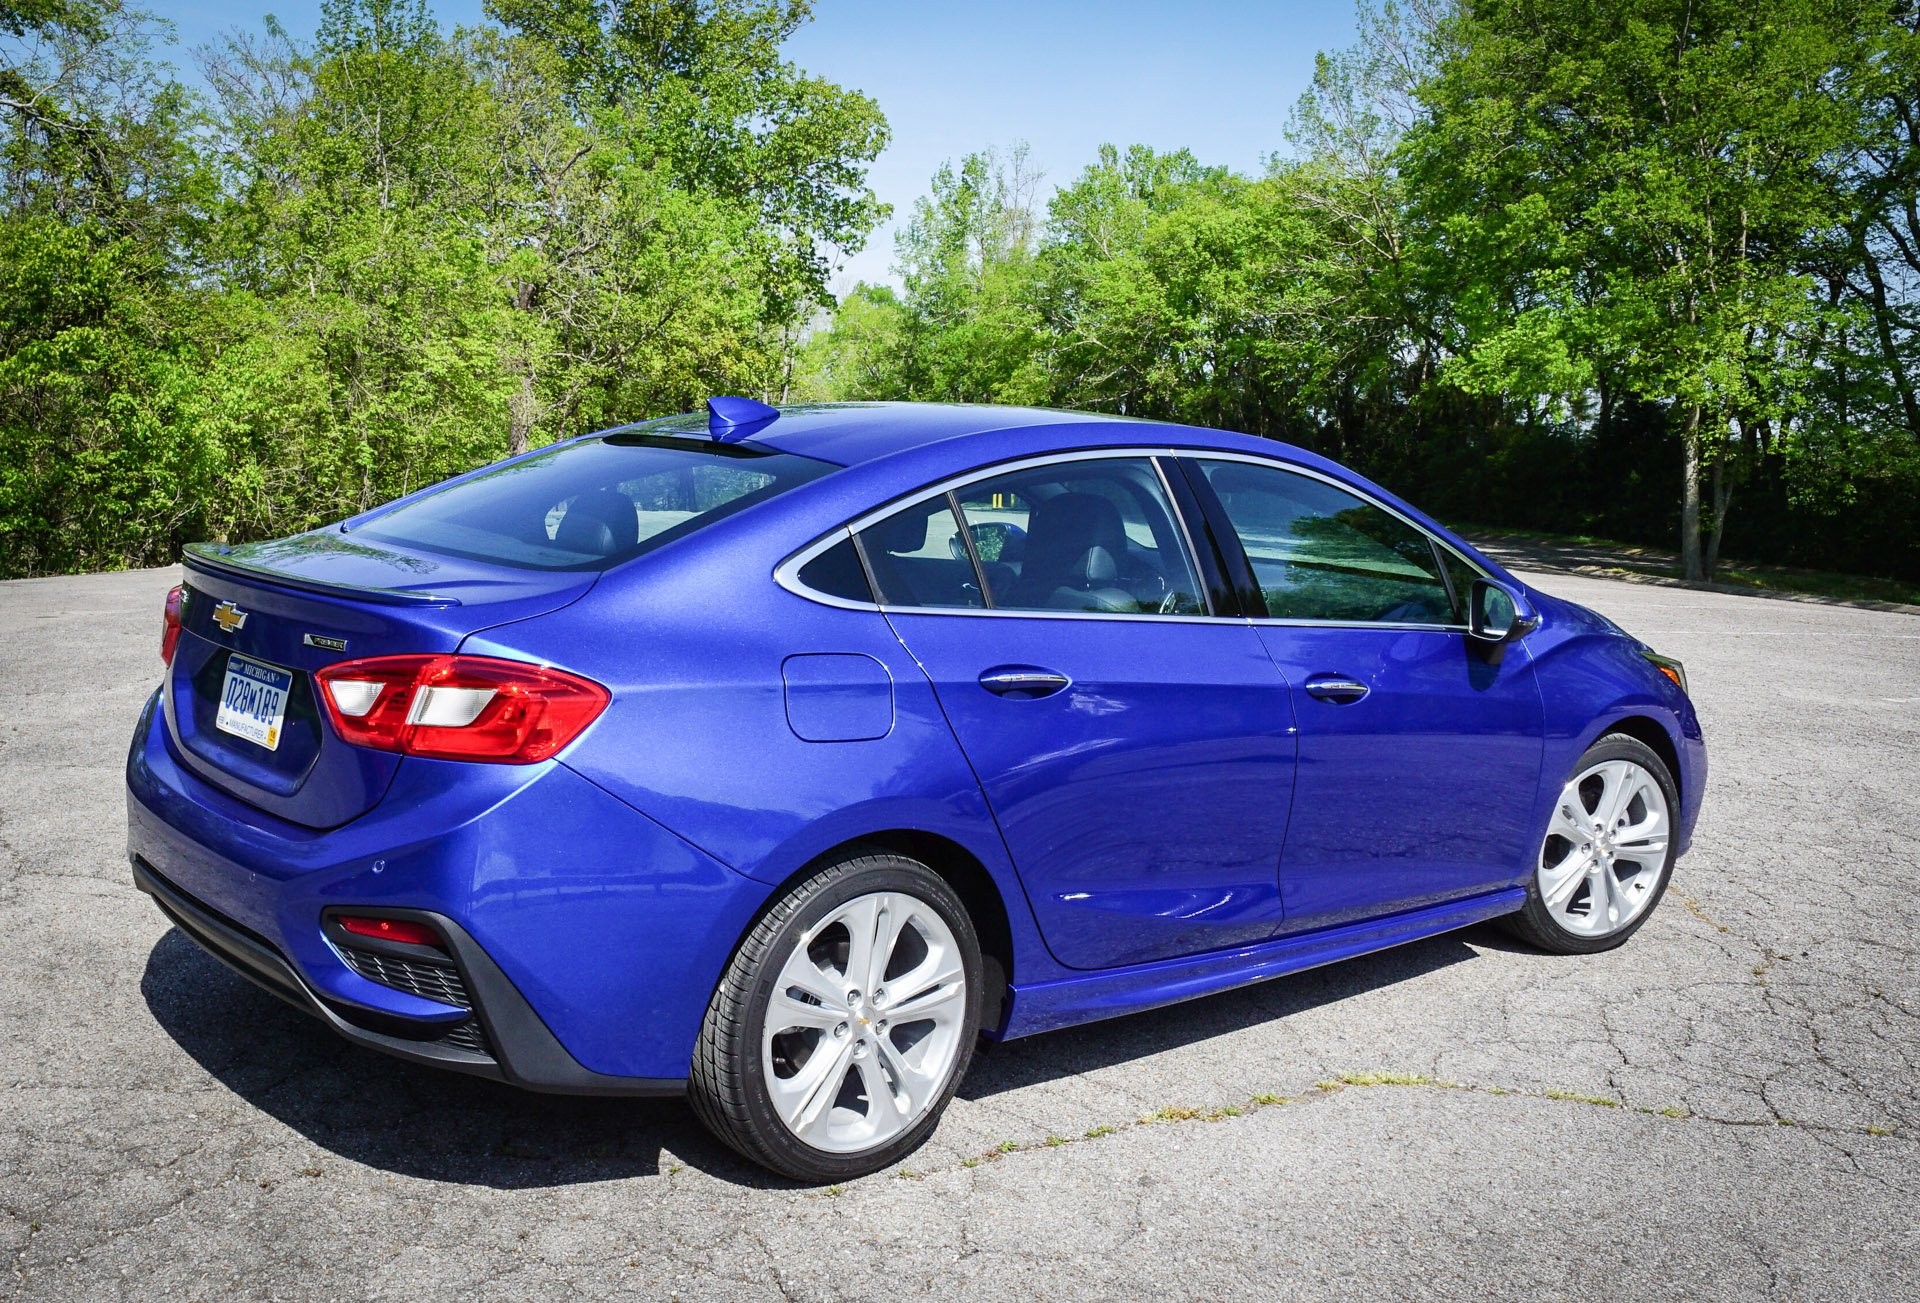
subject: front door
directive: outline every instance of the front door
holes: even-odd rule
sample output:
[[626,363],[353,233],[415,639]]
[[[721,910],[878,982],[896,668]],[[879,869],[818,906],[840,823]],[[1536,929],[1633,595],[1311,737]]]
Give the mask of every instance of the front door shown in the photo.
[[1102,968],[1247,944],[1271,936],[1282,918],[1278,869],[1292,795],[1295,749],[1289,691],[1254,630],[1241,620],[1209,616],[1194,565],[1152,458],[1111,456],[1054,461],[1001,474],[904,509],[860,533],[862,547],[898,636],[927,674],[989,801],[1051,951],[1068,967]]
[[1541,770],[1543,708],[1524,643],[1489,647],[1466,634],[1463,605],[1469,562],[1405,518],[1324,479],[1264,462],[1201,458],[1188,463],[1196,489],[1231,523],[1266,614],[1253,622],[1270,657],[1293,687],[1300,743],[1294,806],[1281,873],[1287,932],[1446,901],[1510,885],[1531,867],[1533,818]]

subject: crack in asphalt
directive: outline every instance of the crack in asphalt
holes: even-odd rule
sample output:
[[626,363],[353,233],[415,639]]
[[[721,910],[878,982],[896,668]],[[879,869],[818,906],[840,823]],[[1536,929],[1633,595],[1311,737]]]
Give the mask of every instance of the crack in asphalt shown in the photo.
[[1308,1093],[1275,1099],[1263,1091],[1239,1100],[1206,1108],[1173,1106],[1132,1119],[1096,1124],[1091,1133],[1072,1137],[1054,1136],[1037,1143],[1006,1142],[942,1168],[918,1168],[890,1173],[896,1178],[921,1179],[937,1171],[971,1170],[981,1165],[1000,1162],[1016,1154],[1042,1154],[1069,1146],[1096,1143],[1139,1129],[1211,1125],[1274,1109],[1300,1109],[1345,1090],[1399,1089],[1444,1091],[1493,1099],[1529,1099],[1633,1113],[1675,1122],[1739,1128],[1794,1127],[1813,1135],[1839,1135],[1913,1142],[1920,1137],[1900,1131],[1800,1123],[1779,1116],[1769,1121],[1717,1118],[1673,1105],[1659,1107],[1628,1104],[1624,1099],[1584,1095],[1556,1088],[1539,1089],[1438,1079],[1421,1072],[1366,1071],[1347,1073],[1319,1082]]
[[[1920,711],[1886,704],[1920,676],[1920,643],[1887,629],[1912,617],[1581,582],[1566,587],[1688,661],[1715,756],[1705,816],[1663,908],[1625,949],[1594,957],[1542,958],[1483,928],[1179,1007],[1000,1047],[984,1059],[928,1145],[897,1169],[826,1195],[769,1182],[703,1137],[679,1107],[557,1103],[396,1065],[335,1041],[179,941],[122,880],[119,739],[70,727],[92,709],[81,690],[16,691],[32,665],[84,662],[96,683],[151,679],[145,640],[91,638],[102,621],[142,626],[172,577],[152,573],[81,580],[105,595],[88,619],[31,622],[33,594],[7,592],[23,617],[0,647],[0,721],[26,718],[60,745],[0,735],[0,934],[33,941],[0,948],[0,1279],[21,1298],[362,1296],[373,1281],[418,1298],[642,1292],[819,1299],[893,1294],[1442,1295],[1893,1297],[1920,1272],[1913,1220],[1920,1113],[1919,839],[1888,819],[1920,790]],[[1676,1257],[1641,1259],[1596,1216],[1618,1207],[1652,1215]],[[1536,1222],[1588,1168],[1582,1221],[1552,1227],[1572,1256],[1542,1258]],[[1857,668],[1844,690],[1798,668],[1838,657]],[[1613,1273],[1583,1278],[1580,1254],[1606,1246]]]

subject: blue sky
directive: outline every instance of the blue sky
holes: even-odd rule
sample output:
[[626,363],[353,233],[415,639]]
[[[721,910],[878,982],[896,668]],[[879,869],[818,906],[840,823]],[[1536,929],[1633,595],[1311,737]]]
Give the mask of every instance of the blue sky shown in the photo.
[[[1289,111],[1311,76],[1316,52],[1354,42],[1353,0],[1076,0],[816,0],[816,20],[789,43],[788,54],[799,66],[875,97],[892,125],[892,143],[870,171],[871,184],[896,214],[835,280],[840,290],[856,279],[891,280],[892,234],[941,162],[990,146],[1004,149],[1024,140],[1043,179],[1042,196],[1073,180],[1104,142],[1190,148],[1204,161],[1257,171],[1267,153],[1285,152],[1284,128]],[[175,22],[183,47],[193,47],[234,26],[257,27],[262,14],[272,12],[298,37],[310,34],[318,22],[318,0],[245,0],[237,4],[155,4],[156,11]],[[433,9],[447,26],[480,21],[480,0],[440,0]],[[172,56],[192,76],[191,59],[182,48]]]

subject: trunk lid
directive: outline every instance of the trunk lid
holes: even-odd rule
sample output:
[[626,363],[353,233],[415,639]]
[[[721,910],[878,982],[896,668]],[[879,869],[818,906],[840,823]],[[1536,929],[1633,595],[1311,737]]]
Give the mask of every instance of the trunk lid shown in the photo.
[[522,569],[344,536],[334,529],[238,547],[195,545],[185,551],[187,599],[182,631],[166,680],[164,707],[170,733],[182,761],[202,779],[258,809],[309,828],[333,828],[358,816],[380,801],[403,757],[344,743],[327,724],[312,673],[331,663],[385,654],[451,652],[473,632],[555,610],[584,594],[598,578],[598,571]]

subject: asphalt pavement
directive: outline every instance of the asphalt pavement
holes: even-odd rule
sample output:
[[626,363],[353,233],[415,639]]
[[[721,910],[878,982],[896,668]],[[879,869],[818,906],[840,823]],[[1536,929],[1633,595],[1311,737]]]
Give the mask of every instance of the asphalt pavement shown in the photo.
[[1547,574],[1541,586],[1596,607],[1688,666],[1714,769],[1696,842],[1652,920],[1624,950],[1582,959],[1542,956],[1485,927],[1146,1015],[1012,1043],[979,1060],[934,1139],[900,1168],[835,1189],[776,1182],[709,1139],[680,1102],[553,1099],[407,1065],[349,1046],[205,957],[131,888],[125,863],[121,761],[139,704],[157,680],[161,600],[172,570],[0,583],[0,1297],[39,1299],[1007,1298],[1892,1299],[1920,1297],[1920,617]]

